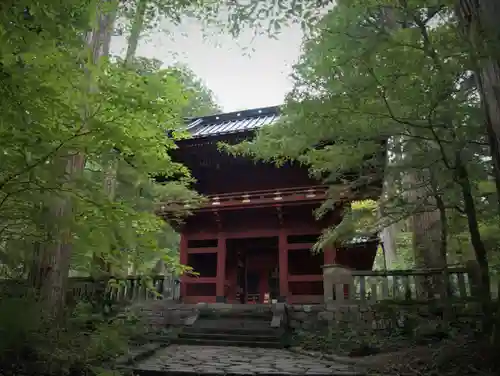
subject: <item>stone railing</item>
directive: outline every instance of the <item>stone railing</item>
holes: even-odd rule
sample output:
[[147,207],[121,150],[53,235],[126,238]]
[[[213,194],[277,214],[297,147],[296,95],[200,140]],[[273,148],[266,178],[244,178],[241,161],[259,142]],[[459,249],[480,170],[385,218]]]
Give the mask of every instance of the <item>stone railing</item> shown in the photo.
[[[66,295],[68,302],[75,303],[82,300],[90,300],[98,294],[104,294],[106,299],[116,303],[125,304],[154,300],[180,301],[180,289],[179,282],[176,276],[168,275],[158,275],[156,276],[129,276],[125,278],[113,279],[95,279],[91,277],[69,277],[68,284]],[[34,293],[34,289],[27,279],[5,279],[0,281],[0,296],[12,296],[21,297]]]
[[69,294],[76,300],[90,298],[96,293],[99,284],[106,284],[105,289],[106,293],[110,300],[117,302],[131,302],[162,299],[173,300],[178,300],[180,292],[179,285],[176,277],[167,275],[167,276],[160,275],[151,277],[130,276],[122,279],[112,279],[108,281],[97,281],[90,277],[74,277],[69,279]]
[[428,301],[444,297],[453,298],[462,300],[471,298],[474,294],[474,285],[470,268],[464,267],[456,267],[444,269],[412,270],[366,271],[359,271],[351,270],[340,265],[324,265],[323,270],[324,294],[324,302],[341,304],[346,303],[376,302],[384,300],[409,301]]
[[481,324],[482,313],[480,304],[472,298],[477,297],[477,265],[471,263],[465,267],[451,267],[444,269],[415,270],[365,271],[354,271],[339,265],[324,265],[323,270],[324,292],[324,304],[310,305],[296,304],[288,307],[290,326],[294,330],[326,333],[326,328],[338,338],[345,338],[347,332],[350,337],[367,338],[374,335],[391,336],[394,330],[422,330],[442,328],[452,324],[457,328],[476,327]]

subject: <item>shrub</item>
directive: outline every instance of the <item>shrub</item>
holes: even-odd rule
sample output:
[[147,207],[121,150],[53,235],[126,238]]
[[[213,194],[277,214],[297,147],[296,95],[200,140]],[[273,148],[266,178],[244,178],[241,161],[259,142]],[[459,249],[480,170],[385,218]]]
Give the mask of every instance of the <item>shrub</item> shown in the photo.
[[74,376],[81,375],[114,374],[113,365],[113,360],[122,353],[126,352],[130,338],[136,334],[138,329],[135,318],[124,314],[111,320],[103,314],[93,312],[93,307],[87,303],[79,303],[62,319],[56,321],[43,316],[41,306],[33,296],[29,294],[20,297],[8,296],[0,299],[0,366],[3,375],[46,375],[57,376],[70,375]]

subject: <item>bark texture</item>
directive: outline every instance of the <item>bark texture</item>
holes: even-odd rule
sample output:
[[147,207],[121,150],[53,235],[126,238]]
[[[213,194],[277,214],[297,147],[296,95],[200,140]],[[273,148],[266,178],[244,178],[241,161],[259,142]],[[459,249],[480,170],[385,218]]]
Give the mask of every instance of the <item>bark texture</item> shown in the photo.
[[475,78],[477,86],[481,95],[482,102],[486,117],[486,125],[493,165],[498,199],[498,212],[500,217],[500,21],[500,0],[458,0],[456,6],[456,12],[460,20],[464,36],[469,43],[476,66]]
[[[423,171],[410,170],[405,178],[407,189],[407,199],[408,203],[414,212],[410,218],[410,224],[412,231],[412,242],[414,255],[415,265],[417,269],[429,269],[438,268],[443,269],[446,265],[446,259],[442,254],[442,241],[443,225],[436,201],[432,193],[428,175]],[[435,279],[421,277],[417,282],[420,295],[431,297],[442,294],[443,288],[440,277]]]
[[[44,242],[36,245],[38,255],[36,262],[36,272],[31,274],[35,286],[39,289],[42,300],[47,303],[47,307],[51,314],[58,316],[62,311],[65,305],[65,300],[70,264],[73,234],[67,224],[72,222],[73,208],[72,198],[65,195],[49,197],[43,210],[44,215],[44,225],[47,232],[47,237]],[[97,2],[95,10],[96,26],[87,34],[86,47],[91,51],[89,64],[94,66],[103,55],[105,51],[109,51],[109,39],[111,35],[109,23],[111,18],[104,11],[105,6],[115,1],[109,0],[101,0]],[[82,173],[85,165],[85,155],[81,152],[66,149],[55,162],[55,172],[59,171],[60,182],[63,187],[70,188],[72,181]],[[82,112],[82,124],[79,131],[84,132],[87,126],[89,110],[85,105]],[[88,74],[88,86],[86,90],[93,91],[97,90],[91,79],[92,75]]]

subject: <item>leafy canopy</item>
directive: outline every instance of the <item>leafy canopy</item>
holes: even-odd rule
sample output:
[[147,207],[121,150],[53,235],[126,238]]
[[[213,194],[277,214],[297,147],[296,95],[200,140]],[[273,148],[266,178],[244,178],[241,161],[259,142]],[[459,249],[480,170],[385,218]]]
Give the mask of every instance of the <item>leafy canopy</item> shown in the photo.
[[[385,179],[393,182],[389,193],[378,204],[385,215],[369,215],[370,221],[360,220],[360,210],[347,208],[343,224],[326,232],[323,241],[332,241],[363,233],[377,232],[389,224],[401,221],[417,213],[436,210],[435,196],[442,198],[449,213],[456,215],[464,211],[459,182],[456,178],[457,151],[467,166],[475,197],[480,197],[479,183],[488,178],[490,167],[484,160],[486,153],[482,110],[473,89],[467,86],[472,65],[457,31],[452,9],[446,1],[411,1],[399,2],[374,0],[372,1],[341,1],[321,19],[305,42],[302,56],[294,68],[294,87],[287,97],[281,122],[275,126],[262,129],[254,140],[228,149],[234,153],[245,154],[280,164],[286,160],[295,160],[308,166],[311,174],[331,186],[329,197],[320,210],[319,215],[330,209],[345,194],[353,200],[371,184],[380,185]],[[366,194],[377,199],[381,193],[374,190]],[[479,201],[479,207],[489,201]]]
[[[8,43],[0,43],[0,88],[2,96],[0,123],[2,139],[2,169],[0,173],[1,237],[1,255],[12,268],[32,258],[32,245],[34,241],[46,242],[48,226],[62,232],[70,229],[72,236],[74,269],[89,269],[91,253],[112,249],[104,258],[125,271],[131,258],[148,260],[162,258],[176,264],[175,233],[170,225],[153,213],[161,201],[196,200],[198,196],[187,188],[191,180],[188,169],[170,159],[169,153],[175,146],[175,138],[182,134],[183,116],[191,89],[185,88],[172,69],[154,69],[146,76],[105,59],[94,65],[88,63],[82,33],[86,29],[91,2],[40,2],[30,5],[28,19],[23,5],[1,6],[0,33]],[[60,164],[68,152],[84,154],[86,161],[83,174],[68,181]],[[54,202],[58,197],[72,200],[72,215],[57,219],[41,208]],[[108,168],[115,161],[121,166],[115,197],[110,198],[103,186]],[[156,184],[152,178],[160,174],[168,183]],[[98,89],[89,92],[89,77]],[[87,116],[82,121],[82,108]],[[12,22],[13,15],[18,22]]]

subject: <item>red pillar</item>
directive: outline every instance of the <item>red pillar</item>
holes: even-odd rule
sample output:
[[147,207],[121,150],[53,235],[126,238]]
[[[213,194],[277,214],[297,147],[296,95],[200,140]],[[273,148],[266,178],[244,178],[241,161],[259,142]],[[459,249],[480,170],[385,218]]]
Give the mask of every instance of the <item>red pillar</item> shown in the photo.
[[289,293],[288,290],[288,246],[286,233],[284,230],[280,230],[279,237],[279,281],[280,301],[286,301]]
[[[336,247],[334,246],[327,246],[323,249],[324,257],[324,265],[328,265],[335,264],[336,262]],[[348,285],[344,286],[344,293],[347,294],[348,289]]]
[[[180,264],[183,265],[187,265],[188,261],[188,253],[187,249],[188,241],[186,235],[181,233],[180,242]],[[184,299],[186,297],[187,287],[186,283],[188,278],[187,276],[183,275],[181,276],[180,295],[181,299]]]
[[324,264],[327,265],[331,264],[335,264],[336,260],[336,248],[333,246],[326,246],[323,251],[324,253]]
[[218,239],[217,262],[217,268],[216,291],[216,302],[225,302],[225,284],[226,276],[225,278],[226,273],[225,269],[226,263],[226,238],[224,234],[219,234]]

